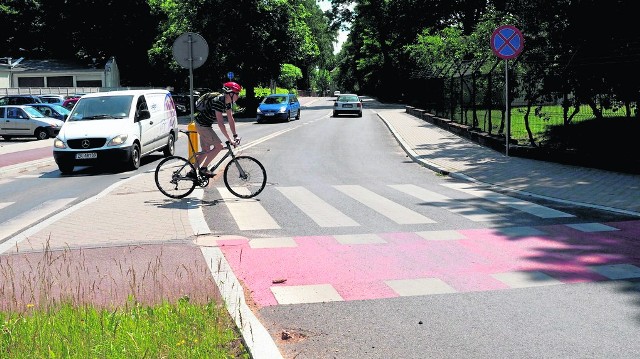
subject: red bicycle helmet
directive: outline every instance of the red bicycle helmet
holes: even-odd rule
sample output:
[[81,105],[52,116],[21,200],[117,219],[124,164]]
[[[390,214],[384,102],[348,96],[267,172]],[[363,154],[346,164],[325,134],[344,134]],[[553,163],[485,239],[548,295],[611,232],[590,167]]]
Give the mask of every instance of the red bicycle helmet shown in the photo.
[[242,86],[235,82],[227,82],[223,85],[222,89],[225,93],[229,93],[234,92],[238,94],[239,94],[242,89]]

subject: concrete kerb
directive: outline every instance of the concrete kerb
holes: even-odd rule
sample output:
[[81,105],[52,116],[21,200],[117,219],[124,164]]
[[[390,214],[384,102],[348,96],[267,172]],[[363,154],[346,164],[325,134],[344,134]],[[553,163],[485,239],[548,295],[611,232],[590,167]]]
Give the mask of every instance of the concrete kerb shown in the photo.
[[473,183],[498,191],[516,194],[540,199],[560,203],[596,209],[620,214],[640,217],[640,212],[631,211],[617,208],[598,205],[589,203],[572,201],[559,198],[542,195],[484,182],[478,180],[462,173],[443,168],[435,163],[420,158],[407,142],[406,143],[402,137],[390,123],[380,113],[376,112],[377,116],[382,120],[389,129],[403,149],[412,160],[429,169],[439,174],[453,178]]

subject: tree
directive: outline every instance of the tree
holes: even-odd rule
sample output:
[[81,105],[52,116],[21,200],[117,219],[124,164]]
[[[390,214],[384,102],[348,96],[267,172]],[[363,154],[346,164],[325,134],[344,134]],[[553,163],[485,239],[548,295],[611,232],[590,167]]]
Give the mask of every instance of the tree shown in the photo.
[[278,82],[284,87],[290,90],[296,88],[296,82],[303,77],[302,72],[299,68],[293,65],[289,64],[283,64],[280,74],[278,78]]

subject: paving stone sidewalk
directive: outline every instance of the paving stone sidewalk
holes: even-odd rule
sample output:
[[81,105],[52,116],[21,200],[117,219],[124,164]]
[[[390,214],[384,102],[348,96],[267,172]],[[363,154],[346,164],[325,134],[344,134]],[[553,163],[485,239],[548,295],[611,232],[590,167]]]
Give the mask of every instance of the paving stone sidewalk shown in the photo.
[[640,175],[627,174],[591,168],[581,167],[509,156],[465,139],[409,114],[403,109],[381,110],[378,115],[388,126],[410,157],[435,171],[450,172],[451,176],[472,180],[510,190],[546,198],[587,205],[596,208],[611,210],[621,213],[640,216]]

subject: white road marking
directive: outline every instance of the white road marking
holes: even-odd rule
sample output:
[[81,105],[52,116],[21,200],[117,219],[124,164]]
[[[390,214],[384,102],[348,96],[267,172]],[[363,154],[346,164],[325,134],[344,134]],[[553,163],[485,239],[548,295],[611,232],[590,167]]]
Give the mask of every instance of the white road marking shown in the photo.
[[532,215],[542,218],[561,218],[574,217],[573,215],[523,200],[511,197],[487,190],[479,189],[469,184],[455,183],[443,184],[444,186],[458,190],[476,197],[482,198],[502,205],[507,206]]
[[[260,203],[254,199],[243,199],[236,197],[232,194],[224,187],[217,187],[218,190],[240,230],[253,230],[276,229],[282,228],[278,224],[268,213]],[[239,192],[247,189],[242,188],[234,189],[235,191]]]
[[359,226],[358,223],[308,190],[302,187],[278,187],[277,189],[295,205],[313,220],[321,227],[334,227]]
[[[63,208],[76,198],[63,198],[61,199],[47,201],[11,219],[0,224],[0,240],[2,240],[30,225],[39,223],[43,219],[47,218],[53,213]],[[0,253],[4,252],[9,244],[13,245],[12,241],[8,241],[6,242],[0,243]]]
[[360,186],[354,185],[339,185],[334,187],[345,194],[399,224],[414,224],[435,223],[435,221],[379,195]]
[[458,201],[448,197],[412,184],[408,184],[404,185],[388,185],[392,188],[415,197],[421,200],[442,208],[462,216],[472,221],[478,222],[483,221],[494,221],[502,219],[503,217],[479,208],[468,206]]

